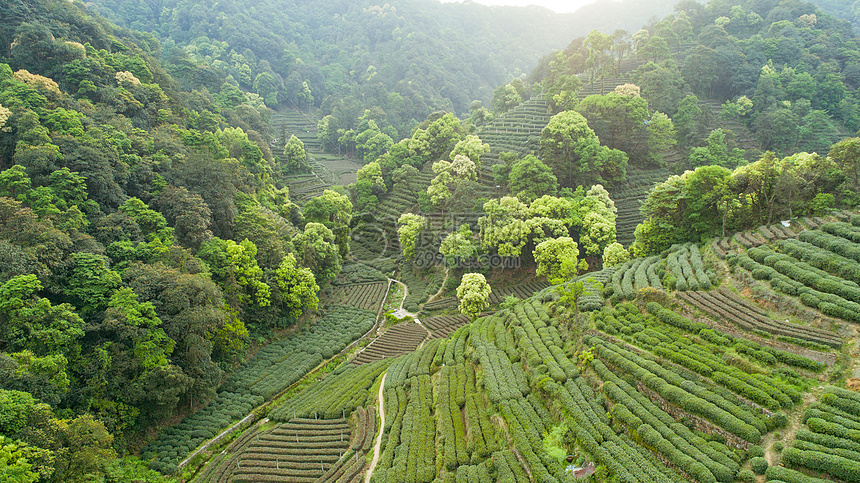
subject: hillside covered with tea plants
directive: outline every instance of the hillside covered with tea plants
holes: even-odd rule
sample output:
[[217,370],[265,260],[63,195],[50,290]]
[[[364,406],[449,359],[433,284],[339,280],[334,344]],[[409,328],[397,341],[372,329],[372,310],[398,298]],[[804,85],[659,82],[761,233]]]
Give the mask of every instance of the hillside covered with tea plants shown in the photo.
[[0,7],[0,480],[18,482],[569,482],[860,482],[860,403],[856,323],[860,323],[859,48],[849,7],[789,0],[625,3],[625,15],[611,15],[617,4],[601,1],[564,16],[542,9],[415,1],[311,4],[280,3],[12,0]]

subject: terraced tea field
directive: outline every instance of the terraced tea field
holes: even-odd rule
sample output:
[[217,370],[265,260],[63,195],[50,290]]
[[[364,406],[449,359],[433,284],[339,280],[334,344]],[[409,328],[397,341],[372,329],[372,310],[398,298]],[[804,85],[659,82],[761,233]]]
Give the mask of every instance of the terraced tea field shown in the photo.
[[393,326],[372,342],[359,353],[352,362],[354,364],[365,364],[382,359],[390,358],[411,352],[418,348],[421,343],[429,337],[429,332],[420,324],[412,322],[405,322]]
[[[279,133],[283,131],[288,139],[293,134],[304,143],[312,173],[304,175],[291,176],[286,181],[290,190],[291,200],[302,202],[320,194],[326,189],[334,185],[345,185],[356,182],[356,172],[361,166],[342,155],[325,152],[317,136],[317,130],[315,114],[293,110],[283,110],[273,113],[271,123],[273,131]],[[276,150],[272,153],[282,158],[283,153]],[[278,144],[282,147],[285,141]]]
[[380,306],[388,291],[389,286],[389,282],[374,282],[369,283],[341,285],[334,288],[331,295],[327,298],[327,302],[332,304],[358,308],[364,310],[375,311],[379,310]]

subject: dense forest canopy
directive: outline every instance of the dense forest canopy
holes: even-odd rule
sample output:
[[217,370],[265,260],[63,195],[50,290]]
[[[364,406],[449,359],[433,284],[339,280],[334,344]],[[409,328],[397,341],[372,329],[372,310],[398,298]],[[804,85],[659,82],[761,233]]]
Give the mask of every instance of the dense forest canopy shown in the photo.
[[[322,423],[338,457],[308,471],[360,475],[376,428],[389,433],[375,481],[524,481],[562,481],[567,450],[597,461],[595,481],[626,481],[631,460],[654,481],[678,481],[677,469],[699,481],[751,481],[762,436],[786,425],[788,413],[826,376],[839,383],[848,365],[837,350],[860,317],[858,218],[842,211],[860,206],[860,51],[850,6],[783,0],[648,2],[595,2],[568,16],[537,8],[496,8],[420,0],[391,2],[257,2],[7,0],[0,13],[0,481],[207,481],[215,470],[242,479],[240,460],[229,457],[202,468],[188,454],[242,418],[272,417],[235,440],[235,449],[255,448],[270,426],[300,419],[284,442]],[[782,462],[856,481],[860,466],[833,465],[808,441],[787,449]],[[637,395],[636,380],[693,416],[726,430],[718,436],[672,418]],[[699,321],[715,310],[708,297],[757,313],[740,322],[742,338]],[[723,284],[770,302],[785,323],[753,309]],[[859,417],[856,397],[828,388],[824,399]],[[379,393],[393,415],[380,429],[371,408]],[[676,365],[664,369],[641,351],[654,353]],[[675,313],[681,300],[703,312]],[[821,428],[817,415],[800,424]],[[604,363],[628,372],[622,379]]]
[[[232,0],[215,2],[166,0],[154,2],[98,0],[95,9],[120,25],[155,34],[162,42],[162,57],[169,72],[186,87],[218,94],[224,82],[260,94],[269,108],[320,106],[326,114],[334,113],[342,127],[351,128],[365,108],[382,109],[387,125],[393,126],[400,138],[433,111],[442,110],[465,114],[475,99],[488,104],[498,86],[530,71],[539,56],[594,28],[636,28],[651,15],[671,11],[671,2],[626,2],[623,14],[618,16],[615,2],[590,6],[581,14],[555,14],[543,8],[486,7],[476,3],[440,3],[433,0],[377,2],[336,1],[320,3],[285,1],[236,2]],[[199,66],[190,70],[189,61]]]
[[850,22],[856,27],[860,26],[860,3],[850,1],[828,0],[814,0],[813,3],[821,8],[825,11],[837,17]]

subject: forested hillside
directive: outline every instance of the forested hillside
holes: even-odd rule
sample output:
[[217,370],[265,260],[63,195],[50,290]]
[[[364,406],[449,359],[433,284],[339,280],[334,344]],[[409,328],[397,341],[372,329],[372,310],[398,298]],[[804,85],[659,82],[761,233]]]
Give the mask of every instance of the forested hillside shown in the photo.
[[269,145],[268,110],[258,95],[239,93],[210,110],[195,110],[195,94],[186,94],[148,53],[159,50],[153,36],[122,30],[68,2],[16,1],[2,6],[2,32],[6,36],[0,66],[0,203],[2,207],[2,333],[0,337],[0,403],[3,416],[3,481],[83,481],[91,478],[159,480],[131,459],[116,459],[139,447],[158,426],[213,399],[226,374],[254,342],[267,340],[275,329],[290,326],[306,310],[316,308],[318,290],[336,276],[348,247],[331,232],[348,223],[351,206],[346,196],[331,192],[343,212],[304,219],[278,184],[282,173]]
[[392,126],[394,141],[408,135],[411,129],[433,111],[442,110],[464,114],[475,99],[488,104],[498,86],[531,70],[541,55],[594,28],[631,29],[640,26],[650,15],[662,15],[672,10],[672,1],[629,1],[619,16],[617,2],[594,4],[581,14],[555,14],[543,8],[486,7],[476,3],[441,3],[430,0],[413,0],[376,3],[369,1],[330,1],[319,3],[271,0],[254,2],[222,1],[218,2],[165,0],[156,2],[97,0],[95,9],[119,24],[154,34],[162,41],[162,56],[168,71],[188,89],[206,90],[217,96],[225,82],[259,94],[270,108],[319,106],[325,114],[334,114],[342,128],[353,128],[364,109],[381,109],[385,114],[380,127]]
[[817,0],[811,3],[813,3],[828,12],[837,17],[850,22],[856,27],[860,24],[860,6],[857,2],[832,0]]
[[[860,45],[843,9],[787,0],[684,1],[674,6],[625,1],[623,16],[613,2],[598,2],[571,16],[536,8],[516,9],[415,1],[390,3],[148,2],[9,0],[0,9],[0,482],[396,482],[785,482],[860,481],[857,325],[860,321],[860,114]],[[638,18],[628,32],[614,28]]]

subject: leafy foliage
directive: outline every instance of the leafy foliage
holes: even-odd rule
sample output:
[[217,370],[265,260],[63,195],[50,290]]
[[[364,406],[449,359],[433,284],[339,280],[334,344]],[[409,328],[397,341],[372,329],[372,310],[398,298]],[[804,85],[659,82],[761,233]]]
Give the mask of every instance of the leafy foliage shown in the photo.
[[464,275],[460,284],[457,289],[457,296],[460,301],[459,309],[461,313],[474,319],[479,314],[489,306],[487,300],[492,290],[483,275],[478,273],[470,273]]

